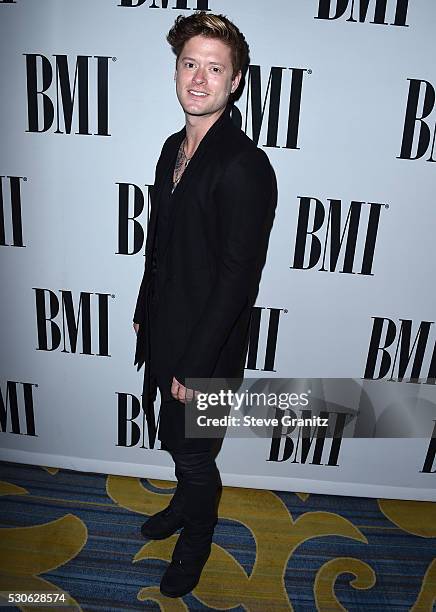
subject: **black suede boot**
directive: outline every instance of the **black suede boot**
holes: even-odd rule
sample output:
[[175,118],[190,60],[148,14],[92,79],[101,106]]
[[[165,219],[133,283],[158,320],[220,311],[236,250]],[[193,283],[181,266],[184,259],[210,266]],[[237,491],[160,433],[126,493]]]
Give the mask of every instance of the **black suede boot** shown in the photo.
[[170,504],[168,507],[152,516],[142,525],[141,532],[144,537],[158,540],[167,538],[173,534],[184,525],[183,516],[175,511]]
[[189,533],[188,528],[185,527],[180,535],[173,552],[172,559],[161,580],[160,589],[161,593],[168,597],[176,598],[184,596],[193,590],[197,585],[200,579],[204,567],[210,555],[213,534],[215,523],[200,531],[197,528],[196,533]]
[[171,500],[170,504],[163,510],[151,516],[141,527],[141,532],[144,537],[157,540],[167,538],[173,534],[184,525],[183,513],[184,499],[183,488],[181,482],[181,475],[180,470],[176,468],[176,475],[178,483],[176,491]]
[[168,597],[176,598],[181,597],[191,592],[197,585],[200,579],[203,568],[206,563],[211,551],[208,552],[194,560],[173,559],[163,575],[160,585],[160,590],[162,594]]

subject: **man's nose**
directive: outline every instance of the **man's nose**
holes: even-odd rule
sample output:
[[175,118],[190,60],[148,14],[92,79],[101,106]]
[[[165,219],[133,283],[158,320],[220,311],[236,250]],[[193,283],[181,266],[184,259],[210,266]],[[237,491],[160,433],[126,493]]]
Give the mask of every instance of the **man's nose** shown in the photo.
[[204,68],[198,68],[194,75],[194,82],[198,83],[202,83],[205,82],[206,78],[206,73]]

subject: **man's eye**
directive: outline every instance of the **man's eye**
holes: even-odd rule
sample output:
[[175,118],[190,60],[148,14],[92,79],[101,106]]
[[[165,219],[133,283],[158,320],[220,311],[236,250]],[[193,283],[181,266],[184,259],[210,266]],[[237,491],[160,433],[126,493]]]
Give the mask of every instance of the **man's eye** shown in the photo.
[[213,70],[219,73],[220,71],[221,73],[221,69],[217,67],[213,67]]

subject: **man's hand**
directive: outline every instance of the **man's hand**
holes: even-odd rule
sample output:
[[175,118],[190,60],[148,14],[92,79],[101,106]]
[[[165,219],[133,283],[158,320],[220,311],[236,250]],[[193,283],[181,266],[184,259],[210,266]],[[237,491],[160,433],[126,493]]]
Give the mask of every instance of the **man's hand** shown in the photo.
[[133,323],[133,327],[135,331],[136,334],[138,334],[139,328],[139,323]]
[[173,377],[171,389],[171,393],[174,399],[176,399],[185,403],[192,401],[193,397],[197,397],[199,392],[200,391],[189,389],[187,388],[177,381],[176,377]]

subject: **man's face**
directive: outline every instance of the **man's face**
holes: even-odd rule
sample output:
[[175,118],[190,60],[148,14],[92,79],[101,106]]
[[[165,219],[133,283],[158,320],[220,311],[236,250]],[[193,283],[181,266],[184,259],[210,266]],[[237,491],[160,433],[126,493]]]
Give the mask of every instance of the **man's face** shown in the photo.
[[230,93],[236,90],[241,77],[241,70],[232,81],[233,69],[231,59],[231,49],[219,39],[213,39],[198,35],[190,39],[186,42],[178,59],[175,74],[177,96],[185,113],[197,116],[213,115],[225,107]]

